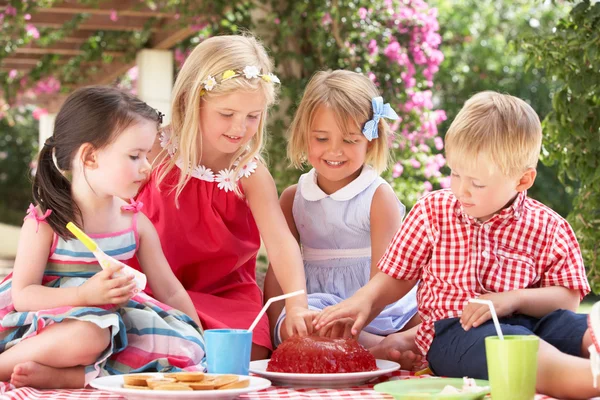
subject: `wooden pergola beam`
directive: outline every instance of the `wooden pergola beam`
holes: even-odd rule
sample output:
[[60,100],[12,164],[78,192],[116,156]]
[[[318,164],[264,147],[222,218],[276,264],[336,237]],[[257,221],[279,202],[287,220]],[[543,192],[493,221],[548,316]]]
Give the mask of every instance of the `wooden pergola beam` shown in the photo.
[[[73,56],[84,54],[83,50],[75,49],[63,49],[41,48],[33,48],[17,48],[15,53],[22,54],[26,54],[49,55],[56,54],[60,55]],[[102,53],[109,56],[118,57],[124,56],[127,54],[125,52],[111,51],[107,51]]]
[[[50,8],[37,8],[35,13],[58,14],[75,14],[86,13],[94,15],[109,15],[115,10],[118,16],[151,17],[168,18],[176,16],[172,13],[159,12],[150,8],[138,0],[113,0],[111,1],[103,1],[96,7],[84,4],[77,1],[65,1],[61,3],[52,5]],[[2,11],[7,7],[4,5],[0,5],[0,11]],[[5,4],[7,1],[0,1],[0,4]]]

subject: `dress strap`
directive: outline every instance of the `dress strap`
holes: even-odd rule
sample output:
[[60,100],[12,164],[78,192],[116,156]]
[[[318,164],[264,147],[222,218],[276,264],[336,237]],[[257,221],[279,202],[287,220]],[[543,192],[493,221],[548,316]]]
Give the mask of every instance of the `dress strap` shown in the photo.
[[133,199],[130,199],[130,203],[126,205],[121,206],[121,210],[124,211],[128,211],[132,212],[137,213],[142,209],[143,205],[142,201],[137,201]]
[[44,222],[47,223],[46,219],[52,212],[51,208],[46,210],[46,211],[42,216],[38,215],[38,211],[34,205],[30,203],[29,208],[28,206],[27,214],[24,218],[24,221],[31,218],[36,220],[37,225],[36,228],[36,234],[38,231],[40,222]]

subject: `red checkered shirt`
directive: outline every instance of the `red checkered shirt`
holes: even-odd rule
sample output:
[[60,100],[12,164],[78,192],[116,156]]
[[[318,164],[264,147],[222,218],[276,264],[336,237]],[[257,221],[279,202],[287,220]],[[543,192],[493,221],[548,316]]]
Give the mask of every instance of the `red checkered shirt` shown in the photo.
[[423,322],[416,335],[416,344],[425,356],[434,337],[434,322],[443,319],[459,317],[468,300],[486,293],[552,286],[562,286],[580,291],[582,299],[590,290],[578,243],[569,223],[548,207],[520,193],[511,206],[502,210],[483,224],[465,214],[460,204],[450,190],[439,190],[426,195],[417,202],[396,234],[378,265],[380,270],[397,279],[420,280],[417,298],[419,313]]

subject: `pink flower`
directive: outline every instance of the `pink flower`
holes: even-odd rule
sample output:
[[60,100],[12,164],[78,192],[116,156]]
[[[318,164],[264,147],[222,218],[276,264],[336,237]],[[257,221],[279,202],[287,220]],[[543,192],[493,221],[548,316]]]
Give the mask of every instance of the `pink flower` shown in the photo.
[[11,69],[8,75],[9,80],[10,79],[13,80],[18,76],[18,71],[15,69]]
[[274,23],[277,25],[281,24],[280,23],[280,19],[279,18],[275,18]]
[[430,181],[425,181],[423,184],[424,189],[426,193],[431,191],[433,190],[433,186]]
[[25,14],[24,16],[24,20],[28,20],[27,21],[31,19],[31,15],[29,14]]
[[441,188],[445,189],[450,188],[451,184],[451,178],[449,177],[444,177],[439,179],[439,183]]
[[392,62],[397,61],[400,59],[400,55],[401,49],[400,45],[397,41],[393,41],[385,48],[384,53],[387,58]]
[[440,137],[438,136],[434,138],[434,144],[436,149],[438,150],[442,150],[444,147],[443,139]]
[[139,72],[138,67],[136,66],[134,66],[127,71],[127,75],[129,79],[133,81],[137,80]]
[[414,159],[410,159],[410,162],[413,168],[417,169],[421,167],[421,163],[417,160],[413,158]]
[[330,24],[332,21],[331,17],[329,13],[327,13],[322,17],[321,22],[321,24],[325,26]]
[[38,120],[43,116],[48,114],[48,112],[46,109],[37,107],[34,111],[33,109],[32,115],[35,120]]
[[360,7],[358,11],[359,17],[362,21],[363,20],[367,17],[368,13],[367,9],[363,7]]
[[393,168],[392,173],[393,178],[397,178],[401,176],[404,170],[404,168],[401,163],[399,163],[399,162],[395,164]]
[[16,8],[12,7],[11,5],[7,5],[5,11],[5,15],[16,16],[17,12]]
[[39,39],[40,36],[39,32],[36,27],[31,24],[26,24],[25,29],[28,35],[34,38],[35,39]]
[[369,55],[372,56],[378,53],[378,48],[377,41],[373,39],[372,39],[367,46]]
[[110,20],[114,22],[116,22],[118,20],[118,16],[117,11],[113,9],[110,13]]

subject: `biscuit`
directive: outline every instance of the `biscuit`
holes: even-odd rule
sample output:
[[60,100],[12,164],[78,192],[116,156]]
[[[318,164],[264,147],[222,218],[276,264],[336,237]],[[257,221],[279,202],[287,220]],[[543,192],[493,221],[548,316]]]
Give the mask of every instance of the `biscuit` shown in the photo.
[[145,386],[138,386],[125,384],[124,383],[123,388],[128,389],[145,390],[151,390],[149,387]]
[[[200,372],[178,372],[180,373],[170,374],[169,373],[170,377],[176,378],[175,379],[179,382],[195,382],[202,381],[204,378],[204,373]],[[173,375],[175,376],[170,376]]]
[[153,390],[158,390],[177,391],[192,391],[193,389],[189,386],[185,384],[181,383],[167,383],[165,384],[159,385],[154,387]]
[[129,375],[125,375],[123,376],[123,380],[125,385],[138,386],[147,386],[146,380],[152,378],[152,376],[150,375],[136,374],[133,374]]
[[147,386],[153,389],[157,386],[159,385],[163,385],[172,383],[176,383],[176,380],[172,378],[164,378],[154,377],[146,380]]
[[239,389],[247,387],[251,384],[249,379],[244,379],[246,380],[241,380],[231,383],[218,387],[218,390],[237,389]]
[[213,382],[209,380],[209,381],[189,382],[185,382],[185,384],[189,386],[194,390],[211,390],[215,389],[215,386]]
[[239,378],[235,375],[220,375],[215,378],[212,382],[216,388],[218,388],[225,385],[236,382]]

